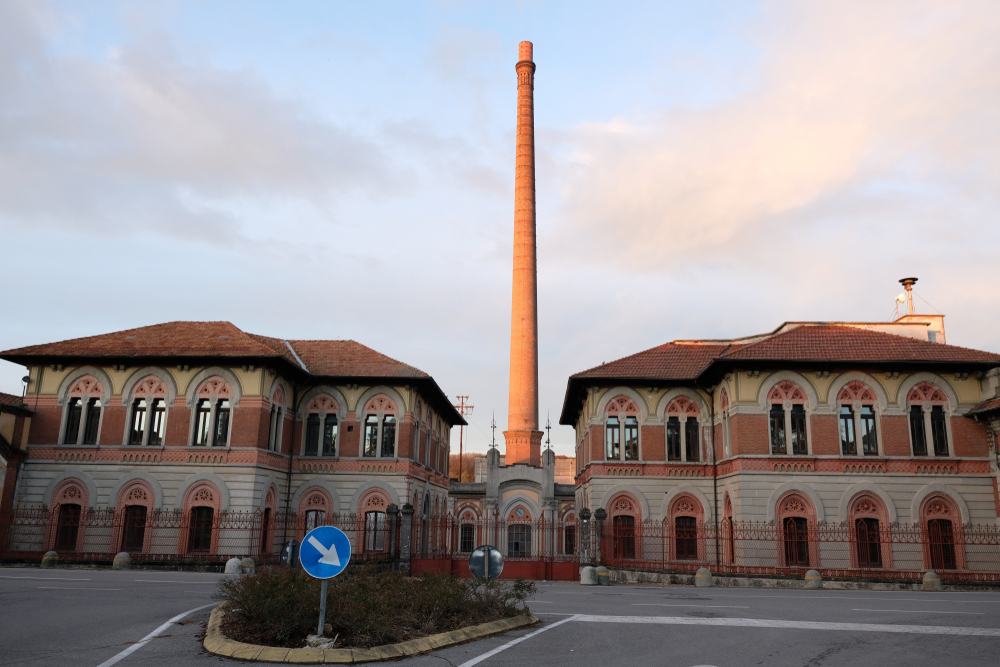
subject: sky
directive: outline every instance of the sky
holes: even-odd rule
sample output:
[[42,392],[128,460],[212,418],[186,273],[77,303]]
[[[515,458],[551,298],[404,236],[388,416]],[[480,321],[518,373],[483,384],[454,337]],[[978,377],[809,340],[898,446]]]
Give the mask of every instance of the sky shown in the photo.
[[[1000,352],[1000,292],[996,289],[1000,179],[1000,2],[617,2],[460,2],[219,1],[138,3],[5,0],[0,12],[0,350],[176,320],[226,320],[249,332],[289,339],[353,339],[431,374],[449,396],[470,395],[466,451],[486,451],[495,414],[498,444],[507,423],[517,46],[522,39],[534,42],[536,128],[540,410],[557,454],[573,455],[573,430],[556,424],[569,375],[674,339],[750,336],[794,320],[892,320],[900,277],[918,276],[916,311],[945,313],[949,344]],[[0,392],[21,393],[23,368],[0,361]]]

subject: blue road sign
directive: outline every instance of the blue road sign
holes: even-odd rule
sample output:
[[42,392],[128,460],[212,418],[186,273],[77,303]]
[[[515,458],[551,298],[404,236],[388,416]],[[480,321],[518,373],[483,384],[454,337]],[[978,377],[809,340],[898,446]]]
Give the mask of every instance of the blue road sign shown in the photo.
[[351,554],[351,547],[349,539],[344,532],[334,526],[321,526],[312,530],[305,536],[299,549],[299,559],[304,569],[310,576],[320,579],[328,579],[340,574],[347,567]]

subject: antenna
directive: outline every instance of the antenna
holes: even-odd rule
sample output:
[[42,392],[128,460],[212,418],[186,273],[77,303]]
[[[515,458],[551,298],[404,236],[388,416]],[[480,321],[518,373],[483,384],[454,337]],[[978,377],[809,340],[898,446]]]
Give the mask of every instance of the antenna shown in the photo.
[[547,412],[546,431],[546,449],[549,450],[551,449],[550,436],[551,427],[550,418],[550,414],[551,413]]
[[497,426],[495,420],[495,410],[493,416],[491,423],[492,435],[492,439],[491,448],[497,448],[496,442],[495,435],[496,428]]

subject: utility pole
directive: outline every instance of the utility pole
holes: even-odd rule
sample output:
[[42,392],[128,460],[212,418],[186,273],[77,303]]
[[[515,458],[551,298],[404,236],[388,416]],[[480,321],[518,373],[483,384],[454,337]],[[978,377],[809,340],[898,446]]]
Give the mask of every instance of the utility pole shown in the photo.
[[[469,395],[456,395],[459,402],[455,407],[463,418],[468,415],[472,414],[474,406],[468,403]],[[463,470],[463,451],[464,425],[460,425],[460,440],[459,463],[459,482],[462,482]]]

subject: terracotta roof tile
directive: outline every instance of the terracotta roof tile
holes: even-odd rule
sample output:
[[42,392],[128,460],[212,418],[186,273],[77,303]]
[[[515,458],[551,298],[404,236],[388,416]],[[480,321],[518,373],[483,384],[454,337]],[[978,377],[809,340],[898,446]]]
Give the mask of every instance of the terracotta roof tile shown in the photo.
[[982,413],[996,410],[1000,412],[1000,397],[997,398],[989,399],[978,404],[968,411],[969,415]]
[[573,375],[571,378],[625,378],[691,380],[697,378],[711,363],[714,359],[731,346],[727,343],[699,344],[689,344],[667,343],[657,347],[622,358]]
[[19,396],[13,395],[0,392],[0,405],[15,407],[19,408],[23,406],[23,399]]
[[430,378],[428,374],[402,362],[396,360],[352,340],[294,340],[289,342],[310,374],[322,376],[383,377]]

